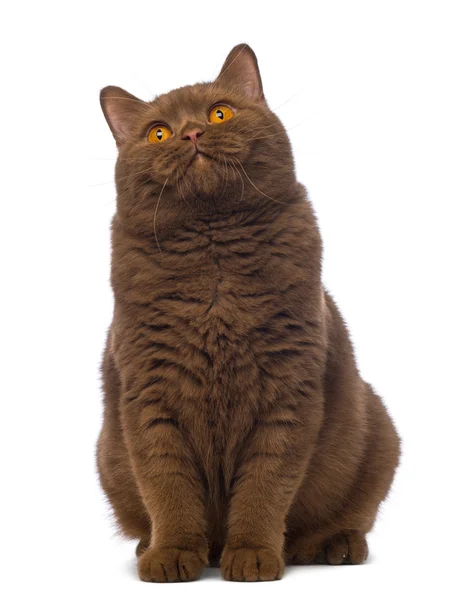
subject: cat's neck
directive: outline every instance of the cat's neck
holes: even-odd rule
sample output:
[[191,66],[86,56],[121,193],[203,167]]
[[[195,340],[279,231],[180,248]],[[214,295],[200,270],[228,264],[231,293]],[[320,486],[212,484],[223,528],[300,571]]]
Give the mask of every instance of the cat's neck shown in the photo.
[[150,210],[142,212],[137,222],[134,218],[128,219],[117,211],[113,223],[113,229],[119,231],[120,235],[137,240],[138,246],[142,243],[159,246],[163,241],[175,238],[183,231],[189,232],[216,229],[240,228],[255,222],[265,225],[271,224],[285,215],[290,215],[300,212],[302,206],[307,205],[306,190],[298,183],[296,187],[288,197],[280,200],[267,197],[256,197],[251,201],[247,202],[243,200],[233,198],[230,202],[216,202],[215,198],[208,201],[193,202],[189,205],[168,201],[158,206],[156,202]]

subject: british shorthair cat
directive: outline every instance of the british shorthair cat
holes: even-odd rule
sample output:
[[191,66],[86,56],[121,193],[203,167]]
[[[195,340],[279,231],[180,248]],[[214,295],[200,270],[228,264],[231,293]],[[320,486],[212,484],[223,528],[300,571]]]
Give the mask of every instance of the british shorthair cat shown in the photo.
[[303,187],[296,180],[290,143],[282,123],[266,104],[255,53],[245,44],[233,48],[215,82],[186,86],[145,102],[114,86],[101,90],[101,106],[119,149],[116,167],[117,209],[112,225],[112,285],[116,304],[103,360],[104,420],[98,444],[98,467],[102,484],[123,534],[137,539],[138,570],[141,580],[159,582],[197,580],[207,564],[218,565],[227,581],[267,581],[281,578],[285,564],[329,563],[333,565],[362,563],[368,555],[366,536],[374,524],[379,505],[388,493],[399,458],[399,438],[381,400],[359,375],[347,330],[337,307],[321,282],[321,240],[316,219]]

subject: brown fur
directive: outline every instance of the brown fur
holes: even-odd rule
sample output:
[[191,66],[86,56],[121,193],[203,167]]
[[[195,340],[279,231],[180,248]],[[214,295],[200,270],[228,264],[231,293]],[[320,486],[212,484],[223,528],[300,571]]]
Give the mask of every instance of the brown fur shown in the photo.
[[[379,505],[388,492],[399,457],[399,439],[382,402],[358,373],[347,331],[338,309],[321,284],[321,241],[315,217],[302,186],[296,182],[290,144],[281,122],[266,106],[254,53],[245,44],[232,50],[216,82],[185,87],[146,103],[115,87],[102,91],[102,105],[119,147],[116,175],[118,198],[113,226],[112,283],[116,304],[102,366],[105,401],[104,423],[97,448],[100,479],[124,534],[138,539],[139,576],[148,582],[198,579],[205,565],[219,563],[225,579],[255,581],[281,578],[285,563],[362,563],[367,555],[366,533],[372,528]],[[237,110],[233,119],[216,125],[206,122],[209,108],[220,100]],[[156,121],[166,122],[175,134],[159,145],[146,142],[147,128]],[[195,146],[184,134],[193,127],[203,130],[197,146],[207,155],[194,158]]]

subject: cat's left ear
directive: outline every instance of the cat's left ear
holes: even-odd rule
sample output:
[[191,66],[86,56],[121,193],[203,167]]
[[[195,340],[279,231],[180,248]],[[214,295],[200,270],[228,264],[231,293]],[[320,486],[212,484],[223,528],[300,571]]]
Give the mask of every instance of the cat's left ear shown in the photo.
[[101,90],[100,97],[100,102],[104,115],[116,141],[117,146],[121,146],[128,138],[135,118],[140,112],[146,108],[146,103],[131,94],[120,88],[115,86],[109,86]]
[[217,81],[223,85],[245,95],[250,99],[257,102],[265,104],[265,100],[263,92],[262,83],[256,56],[252,49],[246,44],[240,44],[233,48],[227,57],[219,75]]

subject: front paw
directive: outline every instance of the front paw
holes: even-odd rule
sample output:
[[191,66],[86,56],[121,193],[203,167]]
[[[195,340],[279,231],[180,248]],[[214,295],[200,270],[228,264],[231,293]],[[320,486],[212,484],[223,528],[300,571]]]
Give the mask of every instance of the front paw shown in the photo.
[[280,579],[283,575],[284,563],[282,556],[278,553],[272,550],[261,548],[256,549],[247,547],[233,549],[225,548],[222,557],[220,565],[222,574],[225,579],[231,581],[268,581]]
[[163,583],[168,582],[192,581],[198,579],[207,563],[206,553],[180,549],[175,547],[162,549],[150,548],[141,555],[138,562],[138,572],[141,580],[149,582],[159,582]]

